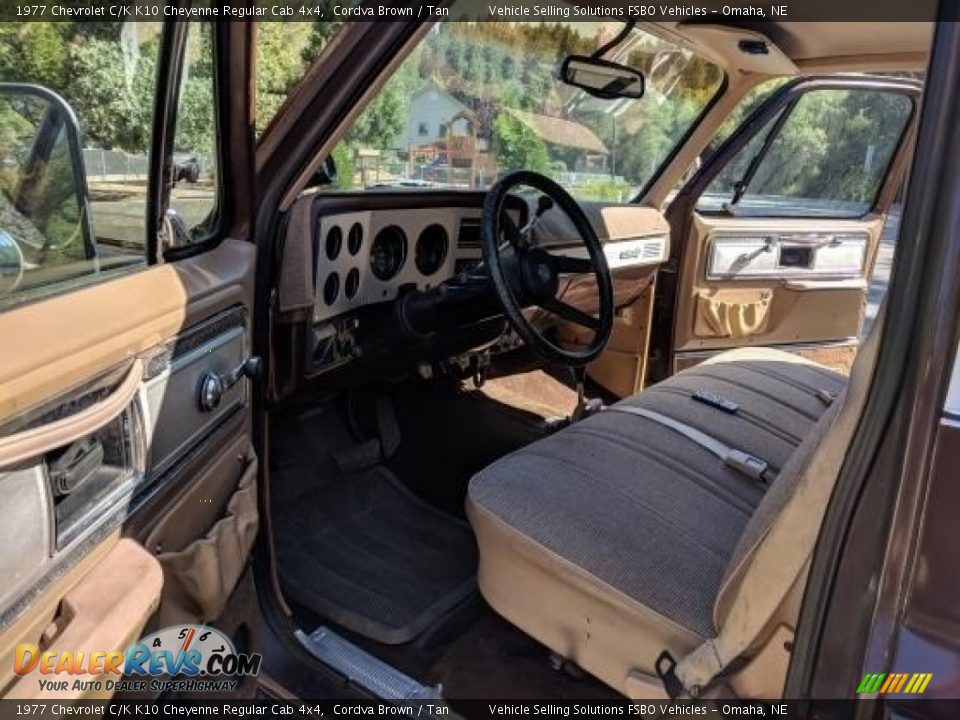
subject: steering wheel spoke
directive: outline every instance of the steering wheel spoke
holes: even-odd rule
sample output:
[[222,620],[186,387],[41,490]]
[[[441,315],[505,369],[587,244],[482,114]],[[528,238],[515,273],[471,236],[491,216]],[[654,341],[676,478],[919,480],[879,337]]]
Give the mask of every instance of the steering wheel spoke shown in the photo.
[[601,326],[600,319],[585,312],[558,299],[555,298],[551,300],[543,302],[540,306],[542,309],[563,319],[588,328],[595,331],[599,330]]
[[[599,357],[612,333],[614,308],[612,280],[600,240],[583,210],[564,188],[540,173],[519,171],[504,176],[490,189],[484,202],[481,229],[481,245],[485,267],[506,319],[531,350],[547,361],[572,367],[581,367]],[[537,202],[536,219],[555,207],[566,214],[576,230],[588,255],[588,259],[549,254],[545,248],[532,246],[506,211],[507,200],[512,190],[521,186],[531,187],[544,195]],[[548,314],[592,330],[594,336],[585,347],[569,348],[546,336],[522,310],[536,306]],[[598,295],[598,318],[557,299],[560,274],[590,274],[595,278]],[[508,258],[502,255],[510,247],[515,255]]]
[[551,260],[557,272],[567,274],[586,274],[594,272],[594,265],[591,259],[587,258],[580,258],[550,254]]
[[501,244],[501,248],[508,246],[513,248],[516,252],[522,252],[527,249],[528,244],[524,236],[521,231],[508,213],[503,213],[501,219],[501,230],[502,236],[506,242]]

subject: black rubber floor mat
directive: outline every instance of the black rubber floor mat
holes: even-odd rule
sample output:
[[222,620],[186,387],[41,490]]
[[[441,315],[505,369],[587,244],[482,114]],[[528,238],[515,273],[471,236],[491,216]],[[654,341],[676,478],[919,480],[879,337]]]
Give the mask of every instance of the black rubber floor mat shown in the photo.
[[379,466],[359,477],[346,477],[299,496],[296,509],[289,508],[276,518],[275,533],[282,588],[294,601],[348,629],[382,643],[397,644],[407,642],[474,591],[477,557],[474,537],[467,524],[424,503],[406,489],[389,471]]

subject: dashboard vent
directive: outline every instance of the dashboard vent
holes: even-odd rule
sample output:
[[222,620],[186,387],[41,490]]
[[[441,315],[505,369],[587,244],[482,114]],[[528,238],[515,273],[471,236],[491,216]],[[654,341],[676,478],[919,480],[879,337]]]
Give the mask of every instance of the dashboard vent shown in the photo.
[[465,218],[461,220],[458,236],[458,247],[465,249],[480,249],[481,245],[481,222],[479,218]]
[[646,242],[643,247],[642,258],[644,260],[658,259],[661,255],[662,251],[662,241],[658,239],[657,240]]

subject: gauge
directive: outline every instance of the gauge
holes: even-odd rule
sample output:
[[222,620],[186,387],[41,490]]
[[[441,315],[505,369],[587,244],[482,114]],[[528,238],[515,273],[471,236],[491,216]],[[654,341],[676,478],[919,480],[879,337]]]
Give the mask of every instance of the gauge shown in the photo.
[[395,225],[391,225],[379,231],[373,241],[370,251],[370,261],[371,269],[375,277],[382,281],[389,280],[397,275],[403,267],[406,258],[407,246],[407,239],[402,229]]
[[348,273],[346,277],[344,290],[347,299],[352,299],[356,294],[359,288],[360,277],[358,268],[352,268]]
[[420,273],[426,276],[432,275],[438,271],[446,259],[448,248],[448,234],[444,227],[438,224],[428,225],[421,233],[415,247],[415,264]]
[[326,238],[325,247],[327,258],[332,261],[336,259],[341,251],[343,235],[339,226],[334,225],[328,232]]
[[327,306],[330,306],[334,304],[339,294],[340,280],[339,275],[335,272],[329,275],[324,283],[323,294],[324,301]]
[[347,245],[350,255],[355,256],[359,251],[361,247],[363,238],[363,227],[358,221],[351,226],[348,235]]

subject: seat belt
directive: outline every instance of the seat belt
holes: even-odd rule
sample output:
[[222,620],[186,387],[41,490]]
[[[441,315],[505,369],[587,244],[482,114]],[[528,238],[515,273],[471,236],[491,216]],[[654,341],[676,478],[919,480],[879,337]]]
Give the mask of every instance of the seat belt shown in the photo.
[[728,466],[752,479],[769,484],[776,478],[776,474],[769,470],[768,463],[744,451],[733,448],[695,428],[651,410],[637,406],[613,405],[604,410],[613,411],[639,416],[657,423],[682,435],[717,456]]

